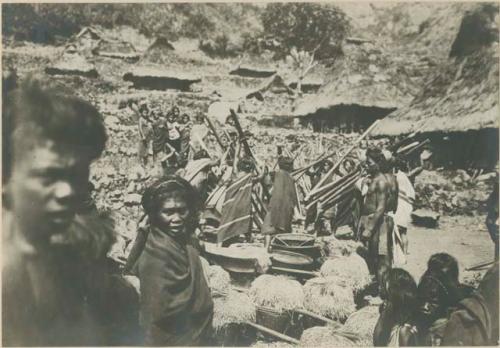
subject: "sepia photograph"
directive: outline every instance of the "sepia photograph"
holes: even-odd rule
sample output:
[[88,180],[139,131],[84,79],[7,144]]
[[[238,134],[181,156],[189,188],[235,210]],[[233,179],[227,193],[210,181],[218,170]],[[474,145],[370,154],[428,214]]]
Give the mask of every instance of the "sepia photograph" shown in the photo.
[[500,2],[324,2],[2,3],[2,306],[1,345],[38,347],[111,346],[231,346],[256,348],[414,346],[499,346],[499,44]]

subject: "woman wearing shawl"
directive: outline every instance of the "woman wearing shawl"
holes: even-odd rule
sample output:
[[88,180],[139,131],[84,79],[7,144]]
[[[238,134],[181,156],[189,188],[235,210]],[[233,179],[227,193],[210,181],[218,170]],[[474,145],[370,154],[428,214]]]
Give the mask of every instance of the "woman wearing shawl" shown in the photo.
[[198,346],[205,343],[211,328],[213,313],[213,304],[208,286],[204,276],[198,252],[193,245],[193,233],[196,226],[200,203],[197,193],[184,179],[176,176],[167,176],[147,189],[143,198],[143,205],[150,223],[145,247],[137,263],[137,270],[141,288],[141,322],[145,330],[145,344],[151,346]]
[[275,175],[272,192],[267,214],[262,228],[262,234],[266,235],[266,246],[269,246],[270,242],[270,236],[275,234],[292,232],[292,220],[294,212],[294,208],[298,205],[295,183],[290,173],[293,169],[293,160],[288,157],[280,157],[278,161],[280,170]]

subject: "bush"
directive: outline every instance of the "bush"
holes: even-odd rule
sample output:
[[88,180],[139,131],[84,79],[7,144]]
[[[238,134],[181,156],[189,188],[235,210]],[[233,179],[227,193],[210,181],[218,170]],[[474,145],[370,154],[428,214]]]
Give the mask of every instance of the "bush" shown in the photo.
[[316,55],[319,59],[332,57],[339,53],[341,44],[349,29],[349,23],[344,12],[335,6],[328,4],[306,3],[269,3],[262,15],[262,19],[264,30],[268,35],[272,35],[283,44],[279,52],[283,56],[287,55],[292,47],[296,47],[298,50],[311,51],[318,47]]

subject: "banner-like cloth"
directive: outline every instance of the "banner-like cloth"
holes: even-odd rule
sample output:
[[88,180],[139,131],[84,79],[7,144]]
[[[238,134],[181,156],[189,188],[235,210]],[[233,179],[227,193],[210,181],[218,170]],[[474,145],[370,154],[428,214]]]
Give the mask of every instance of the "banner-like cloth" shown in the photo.
[[218,242],[220,243],[228,239],[241,234],[248,233],[250,229],[252,218],[252,189],[253,185],[252,178],[252,174],[248,174],[238,179],[227,188],[224,203],[222,209],[222,218],[217,232],[218,238]]
[[263,234],[290,233],[292,230],[291,226],[294,212],[294,207],[298,204],[297,199],[295,183],[291,175],[283,170],[281,170],[276,173],[273,185],[273,189],[267,214],[264,220],[262,231]]

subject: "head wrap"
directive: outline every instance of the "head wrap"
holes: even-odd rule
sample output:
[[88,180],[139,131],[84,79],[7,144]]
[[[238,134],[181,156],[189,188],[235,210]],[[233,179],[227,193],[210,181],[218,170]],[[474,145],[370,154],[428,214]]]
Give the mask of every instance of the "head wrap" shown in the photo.
[[285,156],[280,156],[278,159],[278,164],[280,168],[281,169],[289,171],[292,171],[293,169],[293,159],[289,157]]
[[142,197],[141,204],[144,210],[149,217],[153,216],[157,213],[160,206],[164,199],[170,194],[174,192],[180,193],[185,199],[191,213],[197,213],[200,208],[201,203],[197,191],[184,179],[175,175],[169,175],[164,177],[163,177],[154,183],[146,189]]

